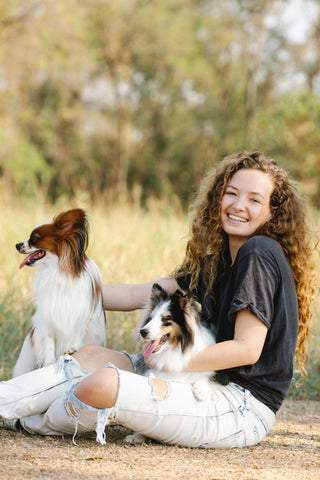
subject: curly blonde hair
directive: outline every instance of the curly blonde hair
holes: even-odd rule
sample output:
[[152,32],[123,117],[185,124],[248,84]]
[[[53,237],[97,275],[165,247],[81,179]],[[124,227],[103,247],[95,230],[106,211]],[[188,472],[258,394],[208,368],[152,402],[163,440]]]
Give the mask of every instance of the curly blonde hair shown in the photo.
[[213,283],[224,271],[229,258],[228,253],[228,238],[222,227],[220,212],[221,201],[227,186],[235,173],[241,169],[255,169],[266,173],[271,177],[274,187],[270,200],[270,209],[273,214],[271,219],[256,231],[253,235],[265,235],[274,239],[280,244],[291,266],[293,272],[297,294],[299,313],[298,339],[295,354],[295,359],[302,377],[306,376],[305,366],[308,359],[309,334],[311,323],[311,308],[315,293],[315,282],[316,272],[313,258],[312,235],[307,223],[306,204],[296,189],[295,183],[289,178],[287,172],[282,168],[271,158],[264,157],[262,153],[242,151],[225,157],[217,169],[209,173],[202,183],[194,204],[194,217],[192,223],[192,235],[187,245],[185,258],[182,267],[183,274],[189,274],[191,279],[190,286],[191,292],[197,288],[200,270],[205,282],[207,294],[211,291]]

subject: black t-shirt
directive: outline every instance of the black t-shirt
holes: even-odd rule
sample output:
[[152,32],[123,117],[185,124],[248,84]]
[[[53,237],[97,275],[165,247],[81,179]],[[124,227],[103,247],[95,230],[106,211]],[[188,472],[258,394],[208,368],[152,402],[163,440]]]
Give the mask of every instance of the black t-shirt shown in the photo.
[[[217,342],[232,340],[234,336],[234,328],[237,311],[247,310],[261,320],[268,328],[266,340],[259,360],[253,365],[243,366],[225,370],[230,380],[247,389],[257,398],[275,412],[279,409],[288,390],[293,374],[294,353],[296,347],[298,327],[298,308],[296,291],[291,268],[280,246],[276,241],[264,236],[255,236],[244,243],[239,250],[233,266],[216,282],[213,288],[214,302],[211,294],[205,297],[205,287],[200,275],[199,283],[196,294],[199,302],[202,306],[202,316],[215,334]],[[181,288],[187,289],[189,282],[188,276],[178,278],[178,282]]]

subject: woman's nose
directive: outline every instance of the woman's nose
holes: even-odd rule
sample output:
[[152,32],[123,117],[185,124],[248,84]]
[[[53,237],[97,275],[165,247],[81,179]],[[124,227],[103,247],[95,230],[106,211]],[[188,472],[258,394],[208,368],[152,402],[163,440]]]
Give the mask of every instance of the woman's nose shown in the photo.
[[245,198],[242,196],[237,196],[233,204],[234,208],[236,208],[238,210],[244,210],[245,206]]

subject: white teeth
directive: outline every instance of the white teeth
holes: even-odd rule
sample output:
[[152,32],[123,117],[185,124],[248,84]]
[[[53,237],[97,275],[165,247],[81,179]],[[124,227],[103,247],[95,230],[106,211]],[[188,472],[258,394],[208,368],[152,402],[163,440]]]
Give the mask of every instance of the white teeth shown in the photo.
[[228,214],[228,216],[230,219],[244,223],[245,223],[249,220],[244,219],[234,215],[230,214]]

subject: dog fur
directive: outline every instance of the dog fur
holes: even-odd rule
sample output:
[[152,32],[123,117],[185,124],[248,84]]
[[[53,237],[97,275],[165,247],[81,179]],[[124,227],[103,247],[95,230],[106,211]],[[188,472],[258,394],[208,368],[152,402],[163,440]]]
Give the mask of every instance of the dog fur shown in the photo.
[[14,369],[13,377],[55,362],[60,355],[74,352],[84,345],[90,343],[105,345],[105,316],[102,303],[102,286],[101,277],[98,267],[85,253],[88,242],[88,221],[85,212],[81,209],[74,209],[62,213],[55,217],[52,222],[35,227],[32,231],[28,240],[16,244],[17,250],[22,254],[28,254],[19,267],[30,266],[39,266],[33,280],[33,292],[35,307],[35,312],[32,318],[32,327],[25,339],[18,359]]
[[[214,389],[214,382],[209,382],[210,377],[214,375],[214,371],[204,372],[190,372],[184,371],[193,356],[208,346],[216,343],[212,332],[201,323],[198,305],[193,298],[178,290],[173,294],[169,294],[159,284],[154,284],[151,296],[146,306],[139,330],[139,337],[143,345],[143,354],[148,360],[148,364],[152,368],[145,374],[151,378],[161,378],[180,382],[191,383],[194,396],[199,401],[204,401]],[[126,437],[127,443],[141,443],[146,439],[143,435],[135,433]]]

